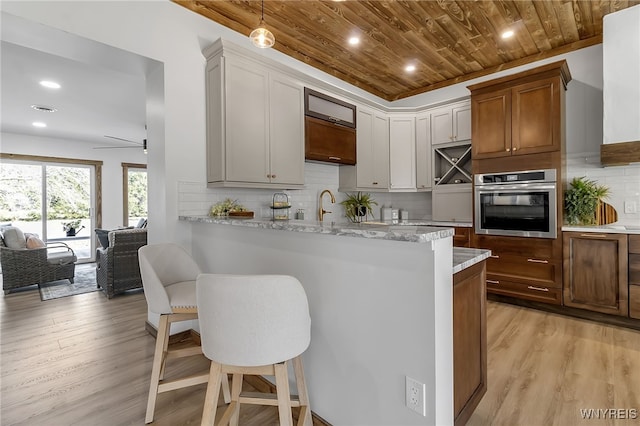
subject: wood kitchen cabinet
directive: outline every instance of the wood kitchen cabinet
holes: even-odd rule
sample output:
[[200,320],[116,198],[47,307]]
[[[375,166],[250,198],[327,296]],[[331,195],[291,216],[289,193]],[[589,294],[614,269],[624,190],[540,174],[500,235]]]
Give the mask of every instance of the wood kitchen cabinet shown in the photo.
[[431,144],[436,145],[458,141],[470,140],[472,136],[471,131],[471,105],[469,101],[450,104],[430,111],[431,125]]
[[629,293],[629,317],[636,319],[640,319],[640,235],[628,235],[628,271]]
[[207,58],[206,74],[207,100],[207,178],[209,187],[295,188],[304,186],[304,120],[303,87],[301,83],[250,60],[224,54],[221,42],[217,42],[205,51]]
[[471,91],[471,104],[473,155],[473,160],[557,151],[561,150],[563,134],[563,124],[564,94],[566,86],[571,77],[565,60],[511,76],[477,84],[469,87]]
[[562,305],[562,256],[561,249],[557,249],[553,239],[518,237],[508,237],[481,235],[475,234],[472,246],[492,250],[491,256],[487,262],[487,292],[495,294],[557,305]]
[[487,386],[486,297],[485,281],[486,277],[485,260],[453,275],[453,326],[454,334],[453,338],[454,370],[454,424],[458,426],[465,425],[486,392]]
[[583,232],[563,232],[564,281],[564,305],[604,313],[622,316],[627,316],[629,308],[628,294],[629,290],[628,279],[628,243],[626,234],[612,234]]
[[390,154],[389,158],[390,182],[390,191],[416,191],[416,142],[415,115],[395,115],[389,117],[389,146]]

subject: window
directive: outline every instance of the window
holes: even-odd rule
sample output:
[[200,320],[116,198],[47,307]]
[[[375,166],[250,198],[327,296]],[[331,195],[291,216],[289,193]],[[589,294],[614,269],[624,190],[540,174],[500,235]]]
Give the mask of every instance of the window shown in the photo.
[[124,226],[137,226],[141,219],[146,220],[148,216],[147,173],[146,164],[122,163],[123,173],[123,222]]

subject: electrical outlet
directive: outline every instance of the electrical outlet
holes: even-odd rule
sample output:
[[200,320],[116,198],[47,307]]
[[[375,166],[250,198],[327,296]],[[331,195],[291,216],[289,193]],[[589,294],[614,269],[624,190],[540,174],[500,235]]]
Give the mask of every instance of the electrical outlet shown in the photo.
[[414,411],[421,414],[422,416],[426,416],[426,384],[421,383],[416,380],[406,376],[406,406]]
[[624,204],[624,210],[625,214],[632,214],[637,212],[636,202],[634,201],[625,201]]

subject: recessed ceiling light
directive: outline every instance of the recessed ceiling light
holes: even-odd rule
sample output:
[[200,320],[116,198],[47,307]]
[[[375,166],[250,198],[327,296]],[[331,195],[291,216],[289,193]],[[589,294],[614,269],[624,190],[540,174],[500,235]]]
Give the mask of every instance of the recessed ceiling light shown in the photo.
[[354,37],[350,37],[348,41],[349,44],[354,46],[359,44],[360,40],[359,37],[353,36]]
[[48,112],[53,113],[51,112],[56,112],[57,110],[56,108],[40,105],[31,105],[31,108],[38,111],[44,112]]
[[46,123],[42,122],[34,122],[31,124],[35,127],[37,127],[42,128],[47,127]]
[[412,64],[411,65],[407,65],[405,68],[405,71],[408,72],[414,72],[416,70],[416,66]]
[[41,85],[45,87],[54,89],[58,89],[62,86],[59,83],[51,81],[43,80],[44,81],[40,81],[40,85]]
[[504,32],[503,32],[501,36],[504,40],[505,39],[512,37],[514,35],[514,31],[512,30],[508,30]]

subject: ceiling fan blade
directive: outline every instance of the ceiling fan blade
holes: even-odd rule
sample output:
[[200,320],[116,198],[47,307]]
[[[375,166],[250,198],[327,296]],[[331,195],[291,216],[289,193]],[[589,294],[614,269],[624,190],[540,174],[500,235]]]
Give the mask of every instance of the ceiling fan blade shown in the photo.
[[140,149],[140,146],[105,146],[101,147],[93,147],[93,149],[135,149]]
[[105,138],[108,138],[122,141],[142,146],[142,142],[139,142],[127,139],[109,135],[104,135]]

